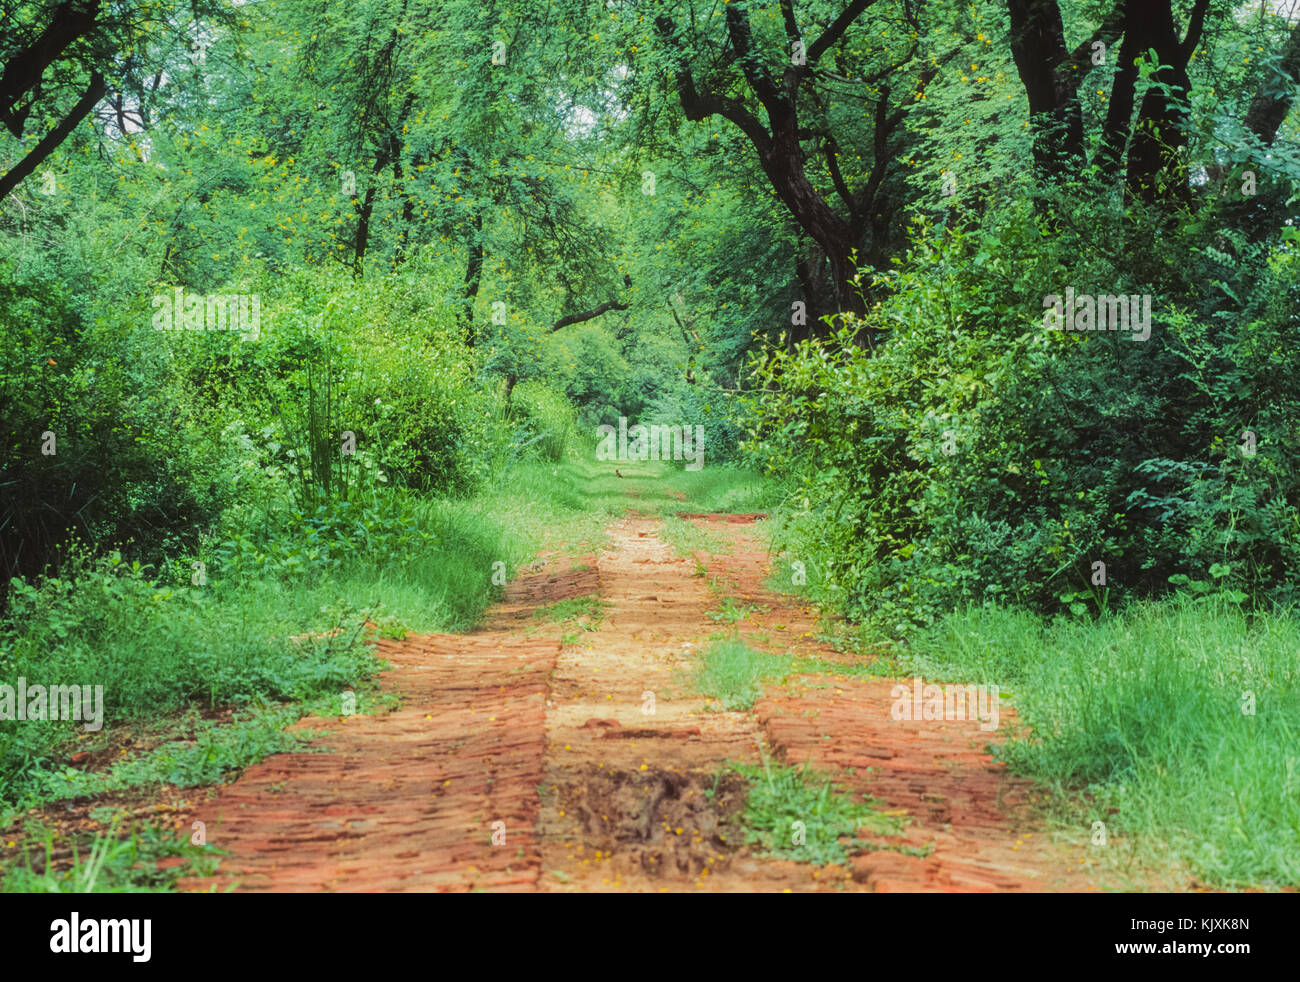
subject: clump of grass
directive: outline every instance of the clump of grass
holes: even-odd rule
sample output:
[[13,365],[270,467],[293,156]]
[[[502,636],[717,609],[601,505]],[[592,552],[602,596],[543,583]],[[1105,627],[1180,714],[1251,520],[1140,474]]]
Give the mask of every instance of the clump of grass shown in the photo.
[[775,486],[763,477],[760,472],[738,467],[710,465],[695,471],[665,467],[664,481],[668,488],[685,495],[685,501],[677,501],[674,510],[688,510],[698,512],[748,513],[763,511],[771,500]]
[[254,709],[235,713],[230,722],[221,725],[202,719],[193,726],[192,736],[169,740],[139,756],[122,760],[104,771],[88,771],[70,767],[44,769],[34,776],[31,792],[33,800],[48,802],[171,785],[189,787],[209,785],[226,779],[272,754],[290,750],[302,751],[300,745],[312,736],[308,732],[289,733],[284,729],[297,720],[307,707],[295,705]]
[[533,614],[533,618],[561,624],[571,622],[586,631],[596,631],[610,605],[595,594],[566,599],[537,609]]
[[732,624],[743,620],[755,613],[764,612],[767,608],[761,605],[740,604],[732,597],[722,597],[719,608],[707,612],[707,616],[716,622]]
[[1300,622],[1269,614],[1248,615],[1229,605],[1172,601],[1139,605],[1101,620],[1061,618],[1049,623],[1022,611],[983,607],[951,615],[915,642],[905,657],[909,667],[932,676],[957,675],[969,681],[1015,686],[1017,712],[1031,729],[997,751],[1017,769],[1045,783],[1062,804],[1061,819],[1085,830],[1100,820],[1108,830],[1108,854],[1142,868],[1185,869],[1212,885],[1228,888],[1251,886],[1280,887],[1300,883],[1300,688]]
[[790,672],[793,666],[793,659],[767,654],[749,647],[737,639],[733,638],[714,643],[701,651],[693,680],[696,689],[702,694],[720,702],[724,709],[731,711],[750,710],[761,695],[763,679],[782,676]]
[[902,819],[873,810],[875,801],[866,796],[837,789],[828,778],[809,771],[807,764],[802,768],[778,766],[765,762],[761,765],[731,764],[731,768],[752,783],[742,820],[747,842],[758,845],[765,855],[823,865],[844,863],[851,852],[880,847],[858,836],[860,829],[877,836],[898,834],[902,827]]
[[727,585],[717,577],[712,577],[709,582],[709,588],[719,599],[719,606],[716,610],[707,611],[707,615],[716,622],[727,623],[735,623],[744,619],[755,613],[765,612],[768,608],[762,605],[740,603],[734,598],[725,594]]
[[[635,508],[640,512],[655,515],[671,515],[680,511],[703,512],[745,513],[763,511],[774,492],[774,485],[757,471],[725,465],[710,464],[697,471],[687,471],[670,462],[640,461],[608,461],[601,464],[601,474],[613,478],[624,508],[627,504],[626,494],[635,495]],[[623,474],[622,480],[615,477],[616,466]],[[602,492],[608,485],[608,481],[601,481]]]
[[[178,838],[172,830],[152,824],[131,827],[128,834],[120,831],[115,823],[106,833],[92,837],[78,836],[65,839],[46,829],[40,839],[41,850],[34,858],[29,848],[10,861],[0,880],[0,893],[82,893],[169,892],[182,875],[208,876],[214,873],[223,851],[209,845],[199,846]],[[159,869],[159,860],[180,856],[186,862]],[[60,862],[57,857],[68,848],[72,853],[70,862]]]
[[684,558],[694,558],[694,553],[723,554],[730,552],[727,542],[715,534],[691,521],[668,515],[663,520],[660,535],[662,539],[672,545],[677,555]]

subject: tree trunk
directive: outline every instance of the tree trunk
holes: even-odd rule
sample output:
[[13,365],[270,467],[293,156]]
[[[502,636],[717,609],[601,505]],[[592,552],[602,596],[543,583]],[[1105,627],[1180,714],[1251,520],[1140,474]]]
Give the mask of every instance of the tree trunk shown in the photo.
[[1056,0],[1009,0],[1011,51],[1028,97],[1035,164],[1041,176],[1057,178],[1066,170],[1070,159],[1082,160],[1084,153],[1082,113],[1075,83],[1058,70],[1069,58],[1065,43],[1063,22]]
[[476,213],[473,220],[473,230],[464,282],[463,301],[463,317],[467,332],[467,345],[473,348],[476,338],[473,323],[473,314],[474,304],[479,290],[484,259],[484,249],[482,239],[482,216]]
[[770,146],[760,156],[760,164],[777,194],[801,228],[817,243],[829,261],[837,314],[847,312],[860,313],[865,308],[851,282],[857,270],[851,258],[855,244],[849,222],[836,213],[816,191],[806,175],[804,154],[797,137],[794,118],[792,113],[788,118],[778,117],[772,121],[774,133]]

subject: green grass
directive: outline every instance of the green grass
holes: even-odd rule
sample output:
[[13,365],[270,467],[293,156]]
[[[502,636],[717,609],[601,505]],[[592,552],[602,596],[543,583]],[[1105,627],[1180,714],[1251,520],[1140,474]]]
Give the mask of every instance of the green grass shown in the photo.
[[588,595],[564,600],[536,609],[533,615],[534,619],[564,624],[571,622],[584,631],[596,631],[611,604],[595,595]]
[[667,472],[661,476],[667,490],[677,491],[685,495],[685,499],[678,501],[671,511],[739,513],[763,512],[770,502],[771,486],[758,471],[729,466],[707,465],[698,471],[691,472],[663,466]]
[[[625,485],[608,468],[535,462],[516,465],[482,496],[467,500],[429,500],[403,491],[382,492],[370,502],[312,514],[245,516],[239,529],[205,553],[206,577],[201,586],[189,582],[189,563],[181,563],[183,578],[129,564],[114,556],[93,557],[74,549],[58,576],[12,590],[10,615],[0,624],[0,680],[103,686],[105,728],[167,726],[190,707],[280,705],[304,715],[312,704],[338,699],[344,689],[363,692],[380,666],[366,645],[365,621],[378,622],[382,634],[470,629],[500,593],[493,573],[510,574],[544,545],[584,553],[603,543],[605,525],[626,508]],[[0,721],[0,807],[23,808],[62,797],[67,758],[88,736],[76,721]],[[183,767],[180,772],[202,782],[229,772],[233,767]],[[240,750],[232,758],[249,764],[258,757]],[[250,740],[248,727],[230,734],[230,740]]]
[[[767,506],[772,487],[759,472],[738,467],[707,465],[698,471],[691,472],[661,461],[604,461],[591,464],[601,477],[598,487],[603,492],[607,479],[614,479],[617,493],[634,495],[633,500],[621,499],[620,512],[629,506],[641,514],[665,516],[680,512],[702,513],[706,512],[743,513],[763,511]],[[621,471],[623,478],[616,478],[615,470]]]
[[823,569],[818,563],[792,556],[787,552],[782,552],[772,557],[772,568],[765,580],[765,586],[770,590],[796,596],[815,602],[827,600],[829,586]]
[[504,530],[507,542],[519,551],[515,554],[519,563],[529,559],[543,546],[577,555],[589,553],[607,544],[606,528],[611,522],[624,514],[629,506],[627,482],[616,477],[613,463],[570,460],[562,464],[520,464],[500,477],[493,488],[468,505],[467,509],[474,521]]
[[1108,846],[1092,851],[1134,871],[1184,871],[1223,888],[1296,886],[1300,880],[1300,622],[1268,615],[1250,616],[1223,604],[1176,601],[1140,605],[1100,620],[1060,619],[1050,624],[1022,611],[986,607],[952,615],[915,642],[903,661],[915,673],[1010,688],[1020,718],[1032,728],[998,751],[1018,770],[1046,784],[1059,802],[1057,817],[1084,840],[1094,821],[1105,822]]
[[[107,832],[94,836],[79,835],[66,839],[49,830],[35,830],[30,838],[40,843],[40,852],[28,848],[11,860],[0,879],[0,893],[87,893],[158,892],[172,889],[177,879],[187,875],[206,876],[214,873],[222,852],[209,845],[199,846],[177,838],[173,830],[149,824],[133,826],[125,833],[114,824]],[[72,851],[71,862],[59,864],[56,860],[56,849],[66,844]],[[185,862],[159,870],[158,861],[180,856]]]
[[803,768],[777,766],[766,761],[761,765],[731,764],[731,768],[751,782],[746,808],[741,818],[748,843],[758,846],[764,855],[821,865],[845,863],[850,852],[881,847],[859,837],[860,830],[878,836],[898,834],[902,828],[902,819],[875,811],[873,799],[836,788],[829,779]]
[[744,620],[755,613],[764,612],[767,608],[760,605],[739,604],[733,597],[723,596],[720,600],[719,608],[706,612],[708,617],[718,623],[733,624]]
[[0,803],[20,804],[27,799],[47,800],[53,789],[49,777],[61,771],[63,759],[87,743],[125,727],[160,724],[192,706],[300,704],[334,696],[348,688],[363,689],[379,664],[363,643],[363,621],[374,609],[355,606],[322,586],[305,586],[296,594],[277,582],[251,581],[238,597],[222,597],[214,591],[163,586],[138,572],[99,564],[69,579],[47,582],[38,591],[15,599],[12,620],[5,625],[3,678],[25,677],[32,682],[103,686],[103,731],[86,731],[82,723],[62,720],[0,722]]
[[716,576],[709,579],[708,588],[719,600],[719,608],[706,612],[709,618],[720,623],[733,624],[743,620],[755,613],[766,612],[768,608],[762,605],[746,604],[739,603],[735,598],[728,596],[726,592],[729,587],[734,588],[734,583],[723,580]]
[[762,693],[762,685],[765,679],[783,677],[793,671],[794,659],[767,654],[749,647],[736,638],[714,642],[700,652],[692,682],[699,693],[717,701],[728,711],[750,710]]
[[[307,706],[296,704],[287,706],[257,708],[235,713],[231,721],[221,726],[205,719],[172,724],[179,738],[165,741],[145,753],[124,759],[103,770],[83,770],[73,767],[55,768],[39,771],[35,793],[37,800],[50,801],[91,797],[134,789],[154,789],[166,784],[184,788],[214,784],[273,753],[295,750],[302,753],[301,744],[313,735],[307,732],[289,733],[284,730],[308,710]],[[320,706],[320,712],[332,707]]]
[[530,462],[514,465],[487,492],[466,501],[412,498],[407,506],[411,522],[430,536],[430,543],[392,561],[377,563],[362,555],[332,580],[333,591],[344,595],[374,598],[400,626],[415,632],[459,632],[471,629],[501,592],[493,583],[493,573],[503,569],[508,578],[543,547],[581,556],[607,544],[606,527],[627,509],[626,486],[608,469],[571,461],[560,464]]
[[684,558],[693,557],[695,553],[724,554],[730,551],[729,546],[725,539],[701,527],[692,521],[678,518],[668,514],[664,518],[659,534],[662,539],[672,545],[677,555]]
[[858,679],[867,679],[887,677],[894,677],[897,673],[890,670],[890,663],[873,660],[866,660],[854,662],[842,662],[810,657],[798,657],[792,664],[792,674],[827,675]]

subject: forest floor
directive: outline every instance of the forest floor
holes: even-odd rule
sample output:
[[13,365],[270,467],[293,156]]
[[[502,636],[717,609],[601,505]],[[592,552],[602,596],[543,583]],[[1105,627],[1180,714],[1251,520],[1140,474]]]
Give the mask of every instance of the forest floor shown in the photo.
[[[680,555],[665,535],[665,520],[637,509],[633,493],[628,513],[609,528],[606,548],[586,556],[556,550],[524,569],[474,633],[422,635],[378,642],[377,653],[389,663],[380,683],[399,700],[385,715],[299,721],[317,734],[302,752],[276,754],[246,769],[236,781],[192,798],[177,826],[205,823],[207,842],[226,854],[214,876],[181,880],[181,890],[318,891],[1082,891],[1109,887],[1082,847],[1050,836],[1039,821],[1041,797],[1037,786],[1011,775],[985,751],[1007,728],[985,733],[978,722],[894,721],[890,716],[892,680],[863,673],[861,660],[816,639],[816,612],[765,587],[769,558],[754,515],[684,515],[713,548]],[[883,836],[862,832],[845,862],[823,865],[761,855],[736,824],[749,786],[727,764],[810,765],[847,792],[870,794],[876,809],[903,821],[901,833]],[[691,684],[697,653],[725,633],[758,651],[819,662],[820,671],[797,672],[767,686],[749,711],[724,711]]]

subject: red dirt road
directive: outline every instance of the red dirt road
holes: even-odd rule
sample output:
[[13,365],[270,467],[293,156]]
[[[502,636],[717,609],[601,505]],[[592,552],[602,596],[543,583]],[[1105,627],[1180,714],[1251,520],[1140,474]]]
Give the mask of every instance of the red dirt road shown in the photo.
[[[300,722],[323,733],[303,752],[271,756],[196,808],[186,821],[205,821],[207,842],[229,853],[213,878],[182,882],[181,889],[279,891],[903,891],[1093,890],[1100,882],[1065,847],[1050,844],[1024,809],[1037,790],[993,764],[977,722],[895,722],[889,716],[891,681],[832,674],[794,677],[769,689],[751,713],[710,711],[686,680],[695,652],[725,628],[707,615],[719,602],[697,571],[697,558],[742,602],[766,607],[735,626],[758,649],[842,661],[844,657],[810,639],[814,615],[761,587],[767,556],[750,530],[755,516],[690,517],[733,551],[681,559],[658,535],[659,521],[630,515],[610,528],[611,547],[576,566],[562,558],[513,582],[481,631],[380,642],[378,653],[391,662],[381,684],[401,697],[400,707],[384,715]],[[901,836],[838,867],[756,857],[724,823],[744,803],[744,783],[717,775],[724,760],[757,762],[761,753],[791,763],[811,761],[845,787],[860,789],[912,822]],[[531,616],[538,607],[594,593],[610,604],[600,625],[548,624]],[[903,855],[889,846],[928,848],[928,856]]]

